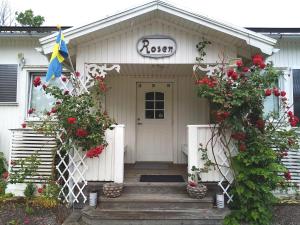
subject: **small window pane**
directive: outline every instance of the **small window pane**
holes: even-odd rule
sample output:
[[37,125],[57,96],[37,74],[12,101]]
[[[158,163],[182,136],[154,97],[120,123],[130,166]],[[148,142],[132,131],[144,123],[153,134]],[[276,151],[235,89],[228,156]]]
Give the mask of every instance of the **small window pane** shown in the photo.
[[164,111],[162,110],[156,110],[155,113],[155,118],[158,119],[164,119]]
[[154,101],[146,101],[145,104],[146,102],[145,106],[146,104],[146,109],[154,109]]
[[164,100],[164,93],[160,92],[156,92],[156,94],[155,99],[158,100]]
[[164,109],[164,102],[162,101],[156,101],[155,104],[155,109]]
[[300,117],[300,69],[294,69],[293,72],[293,98],[294,114],[298,117]]
[[145,99],[148,100],[154,100],[154,92],[147,92],[145,95]]
[[154,119],[154,110],[146,110],[145,113],[145,118],[148,119]]

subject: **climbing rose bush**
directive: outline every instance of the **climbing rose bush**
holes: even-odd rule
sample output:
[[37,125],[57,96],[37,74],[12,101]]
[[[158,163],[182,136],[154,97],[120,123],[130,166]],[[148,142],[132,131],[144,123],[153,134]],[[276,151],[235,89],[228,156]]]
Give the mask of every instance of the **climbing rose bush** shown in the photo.
[[[271,63],[266,64],[262,55],[257,54],[252,57],[252,63],[246,66],[241,60],[237,61],[235,66],[229,67],[223,63],[216,69],[212,75],[204,75],[196,70],[194,75],[196,80],[196,86],[199,97],[206,98],[215,110],[211,112],[211,116],[216,126],[212,125],[213,135],[219,136],[225,149],[234,177],[234,181],[232,185],[231,194],[233,194],[232,213],[225,219],[225,224],[230,225],[234,225],[241,224],[245,222],[254,225],[269,225],[272,218],[272,204],[277,201],[272,193],[276,188],[288,185],[293,175],[286,169],[282,163],[282,159],[288,155],[288,151],[298,148],[297,135],[293,127],[298,126],[299,119],[290,110],[285,90],[280,90],[277,86],[278,81],[281,77],[281,73],[275,69]],[[266,98],[275,97],[275,101],[279,102],[279,110],[266,115],[264,113],[264,103]],[[199,51],[203,51],[202,47]],[[202,61],[198,61],[199,65]],[[213,136],[211,142],[213,143]]]
[[[36,77],[33,81],[33,85],[36,87],[42,85],[44,92],[54,97],[56,100],[50,111],[45,112],[44,118],[40,119],[44,122],[40,124],[30,124],[39,131],[52,134],[58,131],[65,131],[61,138],[63,143],[62,148],[63,151],[68,151],[71,147],[74,144],[86,151],[86,157],[91,158],[98,157],[104,150],[107,144],[105,137],[105,131],[108,129],[113,129],[111,125],[115,123],[102,108],[101,101],[107,90],[104,79],[100,77],[95,77],[94,86],[90,88],[89,93],[86,92],[78,95],[71,95],[68,90],[58,88],[60,87],[43,84],[40,77]],[[62,82],[67,82],[70,78],[66,76],[61,77]],[[80,73],[76,73],[72,85],[75,86],[77,82],[74,82]],[[29,109],[28,114],[34,113],[35,109]]]

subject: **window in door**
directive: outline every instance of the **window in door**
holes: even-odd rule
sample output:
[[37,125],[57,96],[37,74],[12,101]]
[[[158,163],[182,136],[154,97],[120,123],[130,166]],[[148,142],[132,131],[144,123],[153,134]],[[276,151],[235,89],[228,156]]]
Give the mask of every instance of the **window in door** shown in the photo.
[[162,92],[146,92],[145,95],[145,118],[148,119],[164,119],[165,114],[165,110],[164,93]]

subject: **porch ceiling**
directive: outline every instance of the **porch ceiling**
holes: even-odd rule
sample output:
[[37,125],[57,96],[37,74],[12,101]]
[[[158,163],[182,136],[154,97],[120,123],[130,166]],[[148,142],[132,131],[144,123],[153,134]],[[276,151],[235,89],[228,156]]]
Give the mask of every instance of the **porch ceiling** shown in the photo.
[[120,64],[121,70],[120,69],[120,74],[115,71],[116,70],[109,72],[109,76],[114,76],[119,75],[123,76],[144,77],[159,77],[163,78],[166,77],[183,76],[190,75],[192,78],[193,69],[193,65],[191,64]]

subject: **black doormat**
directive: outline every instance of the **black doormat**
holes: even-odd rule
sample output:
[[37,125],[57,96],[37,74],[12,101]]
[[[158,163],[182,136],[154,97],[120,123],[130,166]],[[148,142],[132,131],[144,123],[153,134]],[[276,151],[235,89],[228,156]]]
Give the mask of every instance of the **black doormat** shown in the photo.
[[140,180],[140,182],[185,182],[182,176],[180,175],[141,175]]

